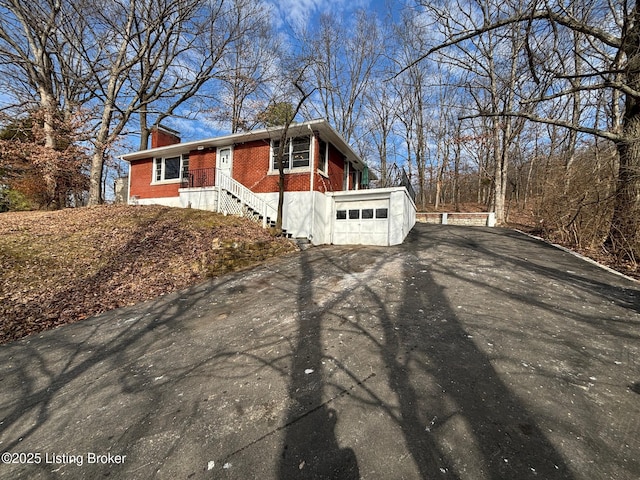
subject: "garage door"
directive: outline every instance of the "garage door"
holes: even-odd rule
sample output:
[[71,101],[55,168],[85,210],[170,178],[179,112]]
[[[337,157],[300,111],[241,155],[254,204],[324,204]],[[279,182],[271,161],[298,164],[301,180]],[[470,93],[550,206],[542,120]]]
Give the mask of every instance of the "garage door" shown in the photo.
[[333,243],[341,245],[353,244],[376,245],[389,245],[389,199],[381,200],[337,201],[335,205],[333,224]]

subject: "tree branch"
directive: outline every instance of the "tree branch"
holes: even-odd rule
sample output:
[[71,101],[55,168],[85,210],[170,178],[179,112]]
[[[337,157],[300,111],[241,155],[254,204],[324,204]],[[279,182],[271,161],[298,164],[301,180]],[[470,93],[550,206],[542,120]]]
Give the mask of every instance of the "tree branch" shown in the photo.
[[432,48],[404,67],[394,75],[391,79],[395,78],[418,63],[422,61],[434,53],[444,49],[479,36],[485,33],[499,29],[506,26],[524,22],[532,23],[535,20],[546,20],[557,23],[570,29],[591,36],[612,47],[616,48],[620,48],[622,44],[621,38],[612,35],[602,29],[584,24],[571,16],[558,14],[547,9],[522,13],[502,19],[490,24],[486,24],[471,31],[461,33],[453,36],[451,40],[442,43]]
[[534,122],[563,127],[568,129],[602,138],[615,142],[619,142],[625,140],[624,136],[600,129],[571,124],[570,122],[560,120],[556,120],[542,117],[526,112],[512,112],[490,113],[481,112],[477,114],[457,117],[461,120],[488,117],[517,117],[526,119]]

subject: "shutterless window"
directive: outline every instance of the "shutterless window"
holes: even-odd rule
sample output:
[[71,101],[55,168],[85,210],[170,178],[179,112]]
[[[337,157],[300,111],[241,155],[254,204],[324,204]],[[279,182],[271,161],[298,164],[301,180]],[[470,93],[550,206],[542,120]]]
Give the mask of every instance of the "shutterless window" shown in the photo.
[[378,208],[380,209],[376,209],[376,218],[381,218],[383,219],[388,218],[388,209],[386,208]]
[[[272,170],[278,170],[278,166],[277,161],[278,156],[280,147],[280,140],[274,140],[272,146]],[[287,143],[285,148],[285,152],[282,159],[282,165],[284,169],[289,169],[289,143]]]
[[165,166],[164,169],[164,180],[176,179],[180,178],[180,157],[172,157],[164,159]]
[[353,210],[349,210],[349,219],[359,219],[360,217],[360,210],[355,209]]
[[374,213],[373,209],[363,209],[362,212],[362,218],[365,219],[372,219],[374,214]]
[[328,159],[328,144],[320,139],[319,144],[319,151],[318,168],[322,173],[327,173]]
[[186,178],[188,174],[189,156],[186,154],[181,156],[162,158],[158,158],[154,159],[154,169],[153,180],[157,182],[174,180],[178,180],[182,178]]
[[155,166],[154,171],[154,181],[158,182],[162,180],[162,159],[155,159],[154,162]]
[[182,170],[181,178],[188,178],[189,170],[189,155],[187,154],[183,154],[182,157]]
[[[296,137],[287,141],[284,148],[284,152],[282,161],[284,169],[309,167],[310,163],[310,137]],[[274,140],[272,143],[272,170],[278,170],[277,160],[277,156],[280,148],[280,144],[279,140]]]
[[292,146],[291,151],[293,168],[302,167],[309,167],[310,147],[310,137],[297,137],[292,140]]
[[345,210],[337,210],[336,213],[336,219],[341,220],[345,220],[347,217],[347,211]]

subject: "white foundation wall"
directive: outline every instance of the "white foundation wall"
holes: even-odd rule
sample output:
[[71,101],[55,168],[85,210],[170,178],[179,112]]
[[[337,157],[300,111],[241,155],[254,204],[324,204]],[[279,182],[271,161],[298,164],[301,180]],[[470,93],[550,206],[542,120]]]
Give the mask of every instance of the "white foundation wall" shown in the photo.
[[312,235],[310,239],[314,245],[330,244],[332,241],[332,224],[334,212],[333,204],[333,200],[331,196],[317,192],[313,192],[314,197],[313,199],[314,219]]
[[[335,202],[353,202],[353,208],[371,208],[371,204],[366,202],[388,199],[388,237],[379,239],[373,242],[368,236],[355,238],[347,243],[364,244],[395,245],[402,243],[416,222],[416,206],[403,186],[398,188],[376,189],[322,194],[318,192],[285,192],[283,209],[283,229],[294,238],[307,238],[315,245],[334,244],[333,234],[336,213]],[[192,208],[216,211],[218,195],[216,187],[206,187],[201,189],[181,189],[178,197],[143,199],[130,199],[129,204],[148,205],[163,205],[173,207]],[[277,210],[278,193],[256,194]]]
[[[330,231],[331,199],[325,195],[318,192],[286,192],[284,197],[283,212],[283,229],[294,238],[306,238],[316,245],[330,243]],[[256,194],[267,201],[277,211],[278,199],[278,193]]]
[[163,197],[139,199],[134,197],[130,198],[128,202],[131,205],[159,205],[171,207],[190,208],[213,211],[216,211],[217,205],[217,200],[218,196],[216,187],[204,187],[199,189],[179,189],[179,196],[173,197]]
[[217,207],[218,193],[217,187],[202,187],[200,188],[180,189],[179,192],[180,206],[187,208],[192,208],[204,210],[216,211]]
[[160,205],[170,207],[184,207],[180,201],[180,197],[165,197],[151,198],[139,199],[134,197],[130,198],[128,203],[131,205]]
[[404,187],[390,192],[390,217],[389,240],[389,245],[396,245],[402,243],[416,222],[416,209],[415,204]]

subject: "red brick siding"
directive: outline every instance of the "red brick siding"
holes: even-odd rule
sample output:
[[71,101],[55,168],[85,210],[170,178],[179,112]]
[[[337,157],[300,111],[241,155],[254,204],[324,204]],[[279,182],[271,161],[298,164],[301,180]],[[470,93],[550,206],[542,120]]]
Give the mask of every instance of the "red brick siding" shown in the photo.
[[252,190],[258,192],[269,191],[271,190],[254,190],[255,187],[260,184],[267,173],[269,165],[269,160],[270,148],[268,140],[258,140],[236,145],[233,150],[232,169],[232,175],[234,179]]
[[205,150],[194,150],[190,152],[189,157],[189,171],[193,170],[207,168],[214,168],[216,164],[216,149],[207,149]]
[[343,191],[344,161],[344,155],[336,149],[333,145],[330,145],[329,150],[328,175],[329,191]]
[[153,128],[151,132],[151,148],[155,148],[160,147],[167,146],[180,143],[181,141],[180,137],[164,130],[156,128]]
[[[270,142],[267,140],[259,140],[234,146],[233,155],[233,178],[253,191],[257,193],[267,193],[278,192],[278,174],[269,174],[270,158]],[[287,173],[285,177],[285,191],[308,191],[310,188],[310,175],[307,171],[303,173]]]
[[[257,140],[234,146],[233,153],[232,175],[235,180],[241,183],[256,193],[267,193],[278,192],[278,174],[269,174],[270,158],[270,140]],[[150,198],[179,196],[180,183],[159,185],[151,185],[153,170],[153,159],[146,159],[131,162],[131,196],[135,195],[139,198]],[[314,136],[314,154],[312,161],[314,176],[314,189],[322,193],[343,190],[344,161],[343,156],[333,145],[329,144],[328,176],[317,173],[319,149],[318,136]],[[190,152],[189,165],[190,170],[216,167],[216,148],[201,150],[194,150]],[[300,173],[286,173],[285,178],[285,191],[310,191],[310,172],[304,172]]]
[[130,171],[131,184],[130,189],[130,197],[136,196],[141,199],[146,198],[175,197],[179,195],[178,189],[180,188],[180,183],[173,183],[157,185],[151,185],[153,170],[153,158],[141,160],[131,162]]

